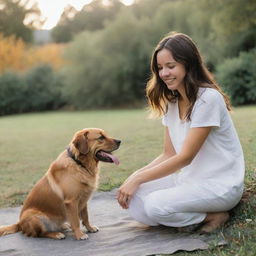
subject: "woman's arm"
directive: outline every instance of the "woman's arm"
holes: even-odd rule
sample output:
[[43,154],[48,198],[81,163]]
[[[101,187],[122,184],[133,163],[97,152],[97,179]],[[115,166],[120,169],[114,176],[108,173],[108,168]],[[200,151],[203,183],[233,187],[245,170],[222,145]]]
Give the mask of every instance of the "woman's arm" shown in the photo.
[[168,175],[190,164],[200,149],[207,137],[211,130],[211,127],[202,127],[198,128],[191,128],[185,140],[180,153],[176,154],[162,162],[146,169],[144,169],[137,173],[120,187],[118,193],[118,199],[119,203],[123,208],[127,208],[130,200],[132,196],[135,192],[140,184],[163,177]]
[[137,173],[142,171],[153,167],[168,159],[176,154],[175,150],[172,143],[171,138],[170,138],[168,129],[166,126],[165,131],[164,138],[164,142],[163,151],[161,155],[160,155],[147,165],[139,169],[135,172],[132,175],[132,176]]
[[180,153],[175,155],[172,157],[161,163],[156,166],[150,168],[139,173],[136,178],[138,179],[139,184],[147,182],[156,179],[166,176],[190,164],[200,149],[208,135],[212,127],[202,127],[200,128],[191,128],[185,140],[182,148]]

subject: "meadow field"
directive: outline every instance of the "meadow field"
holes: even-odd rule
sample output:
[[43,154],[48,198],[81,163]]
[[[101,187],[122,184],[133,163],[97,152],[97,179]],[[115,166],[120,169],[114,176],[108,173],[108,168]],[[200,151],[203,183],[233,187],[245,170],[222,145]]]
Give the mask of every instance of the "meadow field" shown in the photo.
[[[21,205],[28,192],[39,178],[46,172],[51,162],[66,148],[74,133],[78,130],[88,127],[96,127],[104,129],[110,136],[122,140],[121,148],[114,153],[120,159],[120,165],[116,166],[112,164],[102,163],[99,190],[107,191],[119,186],[129,174],[147,163],[161,152],[164,129],[161,124],[161,120],[153,120],[148,118],[148,113],[144,108],[134,110],[105,110],[74,112],[50,112],[5,116],[0,118],[0,208]],[[222,231],[229,245],[211,249],[210,255],[256,256],[256,212],[256,199],[255,195],[256,187],[256,106],[234,108],[232,115],[244,151],[246,163],[246,191],[244,201],[234,210],[234,215],[227,226]],[[209,255],[209,251],[187,253],[180,252],[176,255]]]

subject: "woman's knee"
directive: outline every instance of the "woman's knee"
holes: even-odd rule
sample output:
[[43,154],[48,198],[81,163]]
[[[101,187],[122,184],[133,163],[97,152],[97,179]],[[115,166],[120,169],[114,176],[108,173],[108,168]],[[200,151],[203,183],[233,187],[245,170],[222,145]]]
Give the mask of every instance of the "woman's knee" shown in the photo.
[[130,216],[131,217],[135,220],[141,223],[148,225],[153,226],[157,225],[157,223],[153,221],[149,218],[145,212],[144,207],[144,203],[141,199],[141,198],[135,195],[130,202],[129,209],[128,207],[128,212]]
[[161,201],[157,193],[152,193],[146,197],[144,204],[144,208],[145,212],[149,218],[159,223],[159,220],[167,216],[168,214],[170,217],[171,213],[172,215],[173,209],[168,209],[168,212],[167,210],[162,203],[162,199]]
[[178,212],[174,210],[176,209],[169,207],[167,208],[155,201],[147,200],[144,206],[145,212],[148,217],[148,218],[157,223],[160,224],[172,227],[182,227],[195,224],[202,222],[205,217],[206,213],[197,213],[191,212],[193,213],[185,212]]

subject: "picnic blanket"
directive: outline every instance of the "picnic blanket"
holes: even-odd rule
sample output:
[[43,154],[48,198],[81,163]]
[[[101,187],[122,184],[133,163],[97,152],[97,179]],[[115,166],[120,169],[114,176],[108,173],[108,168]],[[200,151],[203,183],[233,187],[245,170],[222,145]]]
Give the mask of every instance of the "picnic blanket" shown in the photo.
[[[29,238],[19,233],[6,236],[0,238],[0,255],[9,256],[43,256],[47,255],[54,256],[93,256],[137,256],[167,254],[171,254],[180,250],[191,251],[199,249],[203,250],[208,249],[210,244],[220,245],[225,243],[221,236],[213,237],[206,235],[201,235],[194,233],[185,233],[179,232],[174,228],[161,226],[155,227],[151,227],[143,225],[133,220],[128,216],[127,211],[122,209],[118,204],[115,198],[116,190],[109,192],[96,192],[93,197],[89,202],[89,215],[92,224],[98,226],[100,230],[96,233],[89,233],[89,240],[76,241],[70,232],[66,233],[66,238],[62,240],[56,240],[45,238]],[[21,207],[13,208],[0,209],[0,225],[12,224],[17,222]]]

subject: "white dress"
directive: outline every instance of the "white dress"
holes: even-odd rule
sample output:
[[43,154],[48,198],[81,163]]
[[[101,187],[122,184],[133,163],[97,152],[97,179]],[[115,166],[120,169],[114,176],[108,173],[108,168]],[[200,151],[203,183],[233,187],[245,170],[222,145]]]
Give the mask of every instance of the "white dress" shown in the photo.
[[226,211],[232,209],[240,200],[243,192],[244,176],[244,163],[243,152],[239,140],[222,95],[217,90],[210,88],[199,88],[198,97],[196,101],[191,114],[191,121],[184,121],[180,120],[179,115],[178,102],[168,104],[168,111],[164,116],[162,121],[164,125],[168,127],[170,137],[177,155],[180,151],[189,129],[197,127],[212,127],[211,131],[192,163],[178,171],[166,177],[142,184],[137,191],[130,203],[128,211],[131,216],[138,221],[150,225],[157,225],[161,224],[176,227],[181,227],[202,222],[206,216],[206,212],[213,212]]

